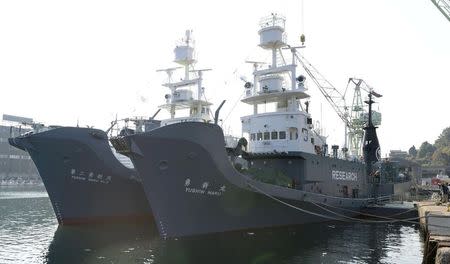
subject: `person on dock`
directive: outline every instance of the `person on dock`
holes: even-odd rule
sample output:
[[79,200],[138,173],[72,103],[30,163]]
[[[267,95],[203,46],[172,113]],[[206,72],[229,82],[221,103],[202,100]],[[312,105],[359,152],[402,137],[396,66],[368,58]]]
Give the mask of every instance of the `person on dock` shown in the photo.
[[442,200],[441,198],[442,203],[447,203],[448,201],[448,195],[449,191],[448,187],[448,183],[447,182],[442,184],[441,183],[442,193]]

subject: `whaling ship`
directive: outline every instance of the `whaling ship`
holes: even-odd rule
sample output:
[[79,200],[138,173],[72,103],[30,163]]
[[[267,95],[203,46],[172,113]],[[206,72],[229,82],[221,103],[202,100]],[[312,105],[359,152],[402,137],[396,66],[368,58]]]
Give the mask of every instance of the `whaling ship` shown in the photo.
[[[129,156],[140,175],[161,236],[167,238],[239,230],[293,225],[354,216],[360,210],[374,202],[374,197],[391,194],[392,184],[381,179],[376,166],[379,150],[376,128],[371,121],[373,92],[369,96],[369,121],[365,128],[364,148],[364,160],[340,158],[336,147],[329,154],[326,138],[314,128],[311,114],[305,101],[309,99],[303,75],[297,75],[297,63],[301,57],[297,56],[297,48],[287,45],[285,33],[285,19],[281,16],[273,14],[261,22],[259,46],[272,52],[272,62],[269,67],[263,69],[259,63],[255,63],[254,81],[245,84],[246,95],[242,102],[253,106],[253,114],[241,118],[244,136],[235,148],[226,148],[224,134],[219,126],[211,122],[184,122],[165,125],[148,132],[116,138],[121,147],[118,151]],[[279,63],[277,53],[287,47],[292,56],[292,64]],[[260,105],[269,103],[276,105],[273,112],[260,112]],[[247,160],[246,169],[233,162],[237,156]]]
[[151,211],[145,198],[140,179],[136,171],[123,165],[114,155],[108,142],[108,136],[104,131],[92,128],[70,127],[59,127],[42,132],[26,134],[18,137],[10,138],[10,144],[29,153],[39,172],[50,199],[57,219],[60,224],[76,224],[115,220],[145,219],[151,217]]
[[[107,131],[92,128],[70,127],[53,127],[44,131],[31,131],[9,139],[9,143],[19,149],[27,151],[36,165],[48,193],[56,216],[59,223],[63,225],[115,220],[152,219],[152,212],[144,192],[139,175],[127,157],[119,154],[109,145],[109,132],[119,124],[116,119]],[[152,118],[127,118],[122,121],[135,123],[134,130],[127,125],[118,131],[120,136],[147,132],[158,127],[175,123],[188,121],[207,122],[211,119],[210,103],[203,99],[202,74],[205,70],[196,70],[193,66],[195,62],[191,31],[186,31],[186,36],[175,49],[176,62],[185,67],[185,78],[180,82],[174,84],[171,80],[172,73],[178,68],[163,69],[169,76],[169,82],[164,85],[172,91],[166,96],[167,104],[160,107],[169,110],[171,118],[160,121],[154,119],[158,111]],[[184,109],[189,111],[188,116],[175,116],[175,112]],[[193,97],[192,87],[196,88],[198,97]],[[120,145],[111,140],[116,148],[120,150]]]

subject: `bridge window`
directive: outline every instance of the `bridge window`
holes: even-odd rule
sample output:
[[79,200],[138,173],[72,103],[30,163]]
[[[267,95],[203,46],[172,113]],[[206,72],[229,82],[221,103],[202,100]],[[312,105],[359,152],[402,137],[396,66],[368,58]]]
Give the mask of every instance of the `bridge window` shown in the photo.
[[255,141],[256,137],[255,133],[252,133],[250,139],[251,141]]
[[262,140],[262,134],[263,133],[259,132],[257,134],[257,139],[258,141]]
[[270,133],[268,132],[264,132],[264,140],[270,140]]
[[278,132],[274,131],[272,132],[271,133],[271,139],[273,140],[277,140],[278,138]]
[[279,139],[286,139],[286,132],[284,131],[280,131],[279,134]]

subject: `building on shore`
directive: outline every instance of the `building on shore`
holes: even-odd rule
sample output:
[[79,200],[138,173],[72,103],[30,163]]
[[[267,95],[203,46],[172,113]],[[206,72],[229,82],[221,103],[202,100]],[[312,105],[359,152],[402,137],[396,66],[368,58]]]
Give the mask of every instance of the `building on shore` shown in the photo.
[[37,184],[41,183],[41,179],[37,170],[33,162],[27,152],[16,148],[10,145],[8,141],[8,138],[22,134],[31,131],[30,125],[33,124],[33,119],[29,118],[7,115],[3,115],[2,121],[0,125],[0,185],[31,184]]
[[395,163],[395,167],[397,168],[398,172],[398,178],[393,180],[397,182],[401,182],[410,181],[414,184],[421,184],[421,180],[423,175],[422,166],[418,163],[409,159],[408,158],[408,154],[406,151],[396,150],[391,150],[389,156],[388,161]]

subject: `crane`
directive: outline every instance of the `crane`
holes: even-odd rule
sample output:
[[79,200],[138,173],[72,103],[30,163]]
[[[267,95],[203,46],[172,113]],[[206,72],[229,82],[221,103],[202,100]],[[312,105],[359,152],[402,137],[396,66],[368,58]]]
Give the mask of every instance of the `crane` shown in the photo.
[[322,94],[345,125],[345,142],[343,150],[345,156],[347,157],[348,153],[348,135],[353,133],[353,129],[351,125],[351,121],[349,117],[349,110],[346,103],[345,96],[328,81],[316,68],[301,55],[295,52],[295,48],[292,48],[291,50],[293,54],[297,59],[306,72],[311,78]]
[[435,5],[448,20],[450,21],[450,0],[431,0]]
[[301,55],[294,53],[297,59],[319,89],[320,91],[344,123],[347,124],[349,123],[348,108],[345,99],[344,95],[337,90],[318,70]]
[[[344,95],[345,96],[350,87],[353,86],[353,95],[351,107],[349,108],[350,112],[349,125],[349,130],[347,134],[347,140],[349,143],[349,152],[351,156],[358,157],[362,156],[362,145],[364,137],[364,128],[368,122],[368,111],[366,106],[363,102],[361,92],[363,91],[376,97],[382,97],[373,91],[373,88],[368,85],[363,79],[355,78],[349,78],[346,89]],[[372,110],[372,121],[375,126],[379,126],[381,123],[381,113]]]
[[[356,78],[349,78],[348,84],[344,94],[343,94],[330,83],[315,67],[302,56],[293,51],[294,55],[319,89],[323,95],[330,104],[339,117],[345,124],[345,142],[343,150],[346,157],[349,154],[354,157],[362,157],[362,147],[364,136],[364,128],[367,124],[368,112],[363,102],[361,94],[361,90],[374,95],[379,96],[364,80]],[[354,92],[351,107],[348,107],[346,100],[346,94],[351,84],[354,85]],[[378,112],[374,112],[374,125],[378,126],[381,122],[381,114]]]

